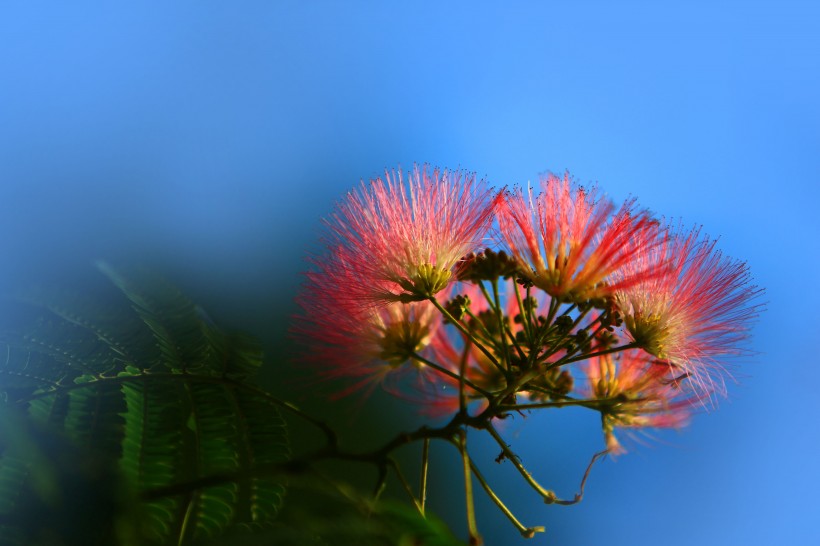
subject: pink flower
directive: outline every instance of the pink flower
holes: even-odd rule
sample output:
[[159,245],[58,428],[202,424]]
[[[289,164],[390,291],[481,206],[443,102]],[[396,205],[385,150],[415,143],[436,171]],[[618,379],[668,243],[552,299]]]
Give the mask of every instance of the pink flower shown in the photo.
[[321,272],[311,274],[297,302],[305,313],[297,317],[292,332],[306,347],[304,359],[322,379],[347,381],[349,386],[336,393],[337,398],[362,390],[368,391],[380,384],[394,394],[401,394],[407,376],[414,376],[423,383],[436,380],[436,376],[414,357],[424,351],[441,322],[439,314],[429,301],[406,303],[393,302],[378,306],[362,307],[344,296],[344,274],[344,269],[333,277]]
[[699,403],[699,396],[682,388],[685,377],[675,377],[673,369],[663,362],[652,358],[640,350],[628,350],[614,358],[610,355],[595,357],[582,363],[588,377],[588,389],[593,398],[607,402],[601,411],[602,423],[608,450],[614,454],[626,452],[614,434],[617,428],[639,429],[652,428],[680,428],[687,424],[693,407]]
[[666,262],[667,274],[646,279],[616,292],[616,300],[629,336],[638,346],[656,357],[667,361],[689,376],[702,392],[725,391],[721,373],[725,368],[719,361],[724,357],[744,353],[740,345],[747,336],[748,329],[760,306],[752,302],[761,291],[752,284],[746,264],[726,257],[715,249],[715,241],[699,237],[699,230],[695,229],[686,234],[663,231],[660,242],[637,239],[631,243],[636,257],[616,275],[626,277],[635,272]]
[[531,189],[528,196],[520,189],[497,201],[497,213],[502,237],[519,263],[523,273],[538,287],[554,297],[574,301],[604,297],[619,289],[625,288],[657,273],[650,267],[640,270],[632,269],[631,276],[621,275],[617,282],[612,280],[611,275],[632,261],[638,251],[627,244],[630,240],[657,229],[657,222],[651,219],[646,211],[634,211],[634,201],[625,202],[617,212],[611,201],[597,198],[597,187],[589,190],[573,185],[567,174],[562,179],[550,174],[541,180],[542,193],[533,199]]
[[447,287],[454,267],[460,258],[480,245],[491,220],[492,208],[488,202],[489,192],[474,176],[460,171],[431,170],[426,166],[417,167],[404,178],[401,171],[391,171],[349,193],[326,222],[330,232],[326,242],[334,254],[321,268],[328,272],[342,262],[348,283],[337,288],[345,291],[348,297],[365,305],[388,301],[416,301],[428,298]]

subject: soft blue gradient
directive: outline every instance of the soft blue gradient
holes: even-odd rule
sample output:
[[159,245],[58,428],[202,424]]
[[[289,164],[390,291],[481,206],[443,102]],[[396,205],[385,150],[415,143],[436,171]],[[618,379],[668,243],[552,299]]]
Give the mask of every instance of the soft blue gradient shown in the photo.
[[[239,326],[280,341],[306,247],[315,244],[320,219],[350,186],[387,168],[419,161],[474,170],[498,186],[535,180],[539,172],[568,170],[583,183],[595,181],[617,201],[633,195],[656,213],[704,226],[727,254],[747,260],[768,304],[755,329],[752,347],[757,353],[737,368],[729,399],[680,434],[666,434],[594,469],[582,505],[569,508],[543,506],[506,467],[491,462],[498,450],[476,436],[476,455],[505,499],[527,525],[547,523],[549,533],[530,543],[561,545],[732,545],[819,544],[820,441],[817,346],[820,152],[820,11],[815,3],[742,1],[669,7],[668,3],[572,3],[572,8],[542,7],[542,3],[508,2],[506,10],[475,2],[398,4],[335,2],[3,3],[0,14],[0,280],[13,286],[33,273],[85,267],[96,257],[154,262]],[[567,410],[508,423],[506,434],[536,475],[566,497],[573,495],[588,457],[602,446],[594,415]],[[454,472],[441,464],[432,471],[442,479],[431,491],[432,508],[444,513],[454,529],[463,534],[458,483],[443,484]],[[480,524],[489,545],[524,543],[494,508],[480,500]],[[456,462],[450,449],[439,450],[447,465]]]

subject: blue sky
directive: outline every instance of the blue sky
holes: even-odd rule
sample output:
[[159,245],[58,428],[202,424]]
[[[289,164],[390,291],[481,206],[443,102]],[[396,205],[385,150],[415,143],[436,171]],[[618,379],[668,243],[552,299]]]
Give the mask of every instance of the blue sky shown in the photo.
[[[637,545],[820,543],[817,501],[820,398],[813,354],[819,329],[811,318],[817,306],[820,166],[820,10],[809,2],[609,3],[470,3],[296,2],[3,3],[0,12],[0,279],[12,286],[31,273],[84,267],[97,257],[144,261],[171,273],[237,323],[273,340],[282,338],[305,249],[314,244],[321,218],[350,186],[387,168],[421,162],[473,170],[498,187],[535,180],[540,172],[569,170],[582,183],[596,182],[617,202],[631,196],[658,214],[702,226],[727,254],[747,261],[769,307],[756,324],[751,347],[757,353],[738,365],[729,398],[680,434],[667,434],[593,470],[584,503],[572,508],[546,507],[512,483],[506,468],[495,467],[486,442],[486,467],[525,524],[547,524],[550,533],[533,543]],[[601,447],[595,419],[583,413],[557,413],[510,424],[511,440],[537,475],[570,496],[589,456]],[[515,532],[486,502],[479,503],[481,524],[489,544],[517,544]],[[459,501],[442,490],[433,508]],[[458,531],[462,519],[458,511],[446,516]]]

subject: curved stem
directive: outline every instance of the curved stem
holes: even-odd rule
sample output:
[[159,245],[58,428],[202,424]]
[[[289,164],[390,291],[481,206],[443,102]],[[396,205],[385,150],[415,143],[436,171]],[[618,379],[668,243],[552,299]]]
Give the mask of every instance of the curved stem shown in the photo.
[[579,489],[579,493],[576,494],[573,500],[567,500],[555,499],[553,503],[560,505],[564,505],[564,506],[576,504],[582,500],[584,492],[585,484],[588,478],[592,468],[596,461],[610,452],[606,450],[597,453],[592,457],[586,469],[581,481]]
[[480,484],[489,497],[511,522],[521,534],[525,538],[532,538],[538,532],[544,532],[545,528],[541,526],[532,527],[528,528],[521,524],[518,520],[494,492],[482,475],[473,461],[470,458],[470,466],[473,473]]
[[556,498],[555,494],[551,491],[545,489],[539,484],[535,480],[532,476],[523,466],[519,460],[517,455],[513,452],[491,424],[490,422],[486,428],[493,437],[501,448],[505,457],[509,459],[525,480],[543,499],[546,504],[551,504],[555,502]]

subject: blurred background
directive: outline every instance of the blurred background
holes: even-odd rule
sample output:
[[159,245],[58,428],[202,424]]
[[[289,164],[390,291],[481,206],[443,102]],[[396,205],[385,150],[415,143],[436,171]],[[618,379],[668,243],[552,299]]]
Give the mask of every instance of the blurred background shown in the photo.
[[[629,454],[595,466],[582,504],[568,508],[543,505],[508,466],[493,463],[498,449],[477,433],[471,438],[477,463],[524,524],[548,526],[533,544],[686,545],[819,544],[820,482],[820,398],[814,357],[818,328],[810,317],[820,303],[817,289],[820,180],[820,8],[809,2],[688,2],[685,6],[644,2],[574,2],[570,8],[551,3],[416,2],[412,7],[381,2],[242,2],[41,3],[5,2],[0,11],[0,282],[6,291],[32,280],[93,274],[94,258],[147,265],[179,285],[222,325],[249,331],[263,339],[270,355],[264,381],[344,429],[349,447],[374,445],[419,422],[405,405],[380,393],[365,402],[327,406],[325,392],[286,361],[293,350],[285,334],[307,249],[315,248],[321,219],[353,184],[396,166],[422,162],[474,171],[497,187],[537,180],[539,172],[568,170],[583,184],[595,182],[617,202],[631,196],[658,214],[703,226],[727,255],[747,260],[768,307],[756,324],[749,356],[733,372],[737,381],[716,411],[697,415],[689,429],[629,444]],[[604,447],[595,413],[565,410],[509,420],[504,433],[536,476],[563,497],[573,497],[590,456]],[[429,504],[463,538],[465,531],[460,481],[455,484],[456,452],[435,448]],[[479,491],[479,524],[488,545],[525,543]],[[408,461],[419,456],[411,448],[402,454]]]

